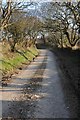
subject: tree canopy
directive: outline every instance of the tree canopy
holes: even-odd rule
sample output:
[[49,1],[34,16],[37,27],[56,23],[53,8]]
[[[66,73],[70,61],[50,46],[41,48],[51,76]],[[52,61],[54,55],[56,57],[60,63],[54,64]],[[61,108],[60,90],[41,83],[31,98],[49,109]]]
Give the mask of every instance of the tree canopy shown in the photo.
[[[23,41],[28,39],[33,40],[33,43],[35,43],[35,39],[36,41],[38,35],[41,33],[43,37],[47,34],[48,36],[48,41],[52,43],[54,45],[63,47],[64,45],[72,47],[76,45],[76,44],[80,39],[80,1],[78,2],[45,2],[41,3],[29,2],[13,2],[10,0],[3,5],[0,3],[1,8],[0,25],[0,30],[2,34],[2,35],[6,36],[6,37],[10,43],[9,39],[11,36],[14,42],[14,47],[17,42]],[[30,7],[32,5],[35,7]]]

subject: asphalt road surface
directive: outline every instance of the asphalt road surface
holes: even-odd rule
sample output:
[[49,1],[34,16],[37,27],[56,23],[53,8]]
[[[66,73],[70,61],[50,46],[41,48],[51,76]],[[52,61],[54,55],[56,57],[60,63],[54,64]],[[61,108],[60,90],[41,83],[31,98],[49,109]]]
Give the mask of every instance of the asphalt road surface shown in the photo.
[[3,120],[6,118],[14,118],[17,120],[18,118],[22,120],[22,119],[33,118],[77,118],[78,108],[78,100],[74,90],[65,76],[64,76],[59,68],[56,57],[55,56],[52,52],[46,49],[42,49],[41,51],[40,49],[40,55],[27,67],[26,67],[22,70],[17,75],[13,75],[12,79],[8,84],[6,87],[0,88],[0,93],[2,93],[2,99],[1,97],[2,105],[2,116]]

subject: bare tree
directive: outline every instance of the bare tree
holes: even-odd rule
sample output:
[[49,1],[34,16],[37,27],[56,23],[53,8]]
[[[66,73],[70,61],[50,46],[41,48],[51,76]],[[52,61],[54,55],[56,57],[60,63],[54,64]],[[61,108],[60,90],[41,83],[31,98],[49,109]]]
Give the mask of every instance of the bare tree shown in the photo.
[[6,27],[12,24],[13,23],[10,23],[11,16],[14,12],[16,10],[24,10],[26,7],[26,10],[28,6],[32,5],[32,2],[29,3],[29,2],[24,3],[26,2],[13,2],[12,0],[8,0],[4,5],[2,3],[1,6],[1,13],[2,11],[1,16],[1,23],[0,28],[2,32],[3,32]]
[[[30,2],[12,2],[12,0],[8,0],[3,6],[1,3],[1,10],[2,14],[1,15],[1,19],[0,19],[1,21],[0,30],[3,37],[4,34],[5,38],[6,36],[11,46],[11,51],[14,51],[16,43],[18,42],[20,37],[22,38],[22,36],[24,32],[25,26],[26,28],[26,24],[25,20],[23,23],[22,20],[24,20],[25,14],[27,11],[28,6],[32,5],[32,2],[28,3]],[[10,38],[12,35],[13,43],[10,42]],[[24,10],[25,9],[27,10]]]
[[[80,7],[79,9],[80,3],[80,2],[76,3],[69,3],[71,2],[65,4],[66,8],[66,12],[65,16],[66,16],[67,28],[67,30],[66,28],[64,33],[66,34],[66,35],[70,44],[72,47],[76,45],[75,44],[79,41],[77,40],[80,40],[80,12],[79,14],[80,10],[79,12]],[[66,15],[67,14],[68,11],[68,15]]]
[[[69,2],[62,2],[64,3],[58,2],[50,2],[52,3],[48,3],[46,7],[47,7],[47,11],[45,15],[45,18],[47,22],[46,23],[46,29],[51,30],[49,31],[54,31],[56,35],[57,31],[60,32],[61,36],[61,40],[62,39],[64,35],[66,35],[68,42],[71,47],[75,46],[75,44],[79,41],[80,37],[80,9],[79,5],[80,7],[80,2],[73,3]],[[65,40],[64,39],[62,40],[61,41]]]

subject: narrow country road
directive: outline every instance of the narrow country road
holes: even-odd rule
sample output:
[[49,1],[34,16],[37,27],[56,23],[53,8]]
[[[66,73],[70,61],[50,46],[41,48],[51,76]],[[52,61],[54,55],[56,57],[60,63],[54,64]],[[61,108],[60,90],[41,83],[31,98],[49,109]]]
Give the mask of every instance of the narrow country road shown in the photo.
[[2,92],[2,117],[5,118],[16,118],[16,120],[19,118],[21,119],[26,118],[26,119],[29,118],[77,118],[77,109],[78,105],[77,100],[78,102],[75,92],[62,73],[58,66],[57,61],[57,60],[52,52],[46,49],[42,49],[40,54],[29,66],[24,69],[20,71],[18,75],[14,75],[10,83],[8,83],[7,87],[3,87],[3,88],[0,92]]

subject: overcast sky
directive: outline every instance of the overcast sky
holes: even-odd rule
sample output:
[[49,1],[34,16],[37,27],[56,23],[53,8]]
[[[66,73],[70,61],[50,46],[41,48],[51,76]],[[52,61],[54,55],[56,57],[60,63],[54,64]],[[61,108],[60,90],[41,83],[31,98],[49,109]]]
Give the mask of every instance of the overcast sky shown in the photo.
[[[17,1],[15,2],[23,2],[21,1],[28,2],[32,1],[35,2],[41,2],[39,1],[44,2],[49,2],[53,0],[12,0],[13,2]],[[3,0],[1,1],[6,2],[8,0]]]
[[[33,1],[33,2],[50,2],[50,1],[53,1],[53,2],[66,2],[67,0],[12,0],[13,2],[21,2],[24,1],[24,2],[30,2],[30,1]],[[71,1],[76,2],[77,0],[71,0]],[[7,0],[2,0],[3,2],[6,2]],[[69,1],[69,0],[68,0]]]

